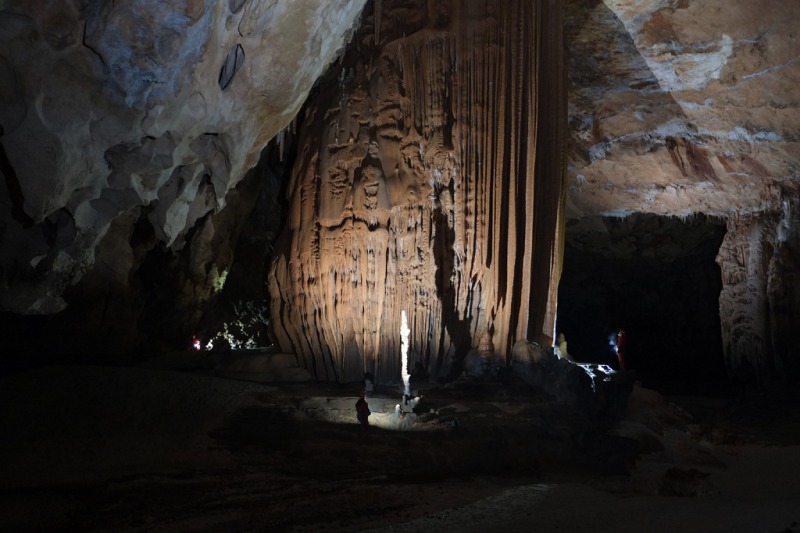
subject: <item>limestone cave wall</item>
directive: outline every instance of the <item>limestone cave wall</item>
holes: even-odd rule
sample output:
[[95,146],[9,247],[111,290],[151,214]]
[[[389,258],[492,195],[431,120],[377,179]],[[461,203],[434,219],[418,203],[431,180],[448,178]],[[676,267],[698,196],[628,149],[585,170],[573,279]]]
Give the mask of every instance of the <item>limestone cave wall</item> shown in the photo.
[[371,371],[379,381],[396,381],[400,375],[400,314],[406,310],[411,331],[410,366],[419,363],[434,377],[456,373],[460,361],[473,345],[492,346],[500,358],[510,356],[512,343],[521,338],[544,341],[552,335],[558,262],[565,107],[560,4],[546,1],[462,1],[442,2],[387,0],[367,5],[360,28],[339,65],[307,107],[299,135],[298,157],[288,189],[289,219],[277,244],[269,278],[275,334],[283,349],[293,351],[318,378],[345,381],[360,379],[364,371]]
[[724,282],[719,307],[726,364],[731,374],[748,381],[767,381],[791,369],[797,375],[797,345],[788,323],[797,323],[797,278],[792,266],[798,260],[793,209],[800,181],[800,105],[797,88],[800,78],[796,21],[800,15],[800,3],[775,0],[756,3],[739,0],[683,0],[650,2],[569,0],[565,1],[569,89],[570,156],[568,163],[567,219],[577,221],[596,216],[623,217],[635,212],[673,216],[710,215],[727,221],[728,234],[718,256]]
[[[276,337],[324,379],[351,379],[370,369],[383,379],[397,378],[399,310],[408,311],[414,337],[412,358],[435,375],[449,375],[471,346],[494,351],[503,359],[516,338],[548,341],[554,325],[562,224],[637,213],[679,217],[706,215],[727,221],[727,235],[718,256],[723,286],[719,308],[726,362],[732,374],[759,380],[800,374],[798,356],[797,202],[800,179],[800,67],[797,26],[800,3],[783,1],[677,0],[638,3],[624,0],[504,1],[347,0],[294,2],[288,0],[68,1],[38,0],[0,6],[0,334],[30,351],[144,352],[143,342],[169,337],[176,347],[191,333],[233,267],[236,239],[246,230],[248,217],[264,188],[264,169],[252,169],[270,138],[272,155],[282,152],[286,130],[316,82],[314,97],[297,120],[299,145],[286,200],[290,214],[269,275]],[[358,25],[348,52],[320,79]],[[272,237],[268,238],[243,239],[256,249]],[[561,143],[567,117],[571,142]]]
[[800,202],[795,191],[780,201],[780,210],[737,216],[728,220],[726,237],[717,257],[723,275],[723,288],[720,297],[720,310],[723,344],[727,365],[734,377],[744,382],[779,383],[788,377],[800,375],[800,362],[797,355],[800,351],[800,341],[796,330],[800,320],[800,256],[798,252],[800,248]]
[[146,357],[157,349],[184,349],[208,302],[213,301],[234,262],[234,245],[262,188],[263,173],[252,170],[268,140],[279,137],[302,105],[313,84],[342,50],[366,0],[292,2],[288,0],[180,0],[60,1],[40,0],[0,5],[0,326],[6,354],[62,354],[73,359],[111,361]]
[[[113,2],[37,0],[0,5],[0,199],[0,310],[26,315],[58,313],[68,305],[63,293],[78,284],[100,259],[110,264],[98,283],[110,281],[128,286],[147,254],[179,255],[188,244],[197,248],[186,252],[189,261],[200,260],[199,270],[185,276],[204,276],[192,301],[200,303],[217,270],[226,268],[226,251],[214,249],[224,227],[214,227],[211,218],[228,204],[228,194],[257,162],[262,148],[290,122],[304,101],[312,85],[342,49],[365,0],[293,2],[289,0],[181,0],[173,3],[156,0],[122,0]],[[153,243],[136,248],[134,241],[149,240]]]

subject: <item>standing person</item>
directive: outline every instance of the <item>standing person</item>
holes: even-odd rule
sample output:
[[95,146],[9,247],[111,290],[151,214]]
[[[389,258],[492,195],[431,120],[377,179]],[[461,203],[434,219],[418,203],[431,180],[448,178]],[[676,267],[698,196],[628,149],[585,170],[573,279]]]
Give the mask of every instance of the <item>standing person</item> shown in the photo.
[[626,347],[625,332],[623,329],[619,329],[617,336],[617,340],[616,344],[615,349],[617,356],[619,368],[620,371],[626,371],[625,354]]
[[575,362],[571,355],[567,352],[567,343],[564,332],[560,332],[557,337],[557,343],[554,347],[554,353],[560,358],[562,358],[574,363]]
[[360,424],[359,433],[359,438],[363,438],[367,436],[369,425],[369,421],[368,419],[371,413],[367,402],[365,399],[366,391],[361,391],[359,394],[359,399],[356,403],[357,418]]

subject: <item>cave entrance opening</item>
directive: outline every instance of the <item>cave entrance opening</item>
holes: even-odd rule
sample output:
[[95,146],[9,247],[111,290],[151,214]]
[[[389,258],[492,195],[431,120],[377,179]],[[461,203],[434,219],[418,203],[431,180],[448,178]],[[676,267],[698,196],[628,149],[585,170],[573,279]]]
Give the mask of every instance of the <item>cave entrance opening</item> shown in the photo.
[[591,217],[567,221],[563,272],[559,286],[556,332],[565,334],[569,353],[579,362],[598,362],[618,367],[614,345],[619,329],[624,329],[626,338],[624,356],[627,369],[636,371],[638,380],[645,386],[669,394],[721,395],[727,393],[727,382],[723,356],[719,312],[719,297],[722,286],[720,271],[715,259],[725,233],[725,221],[702,215],[681,218],[638,213],[623,217]]

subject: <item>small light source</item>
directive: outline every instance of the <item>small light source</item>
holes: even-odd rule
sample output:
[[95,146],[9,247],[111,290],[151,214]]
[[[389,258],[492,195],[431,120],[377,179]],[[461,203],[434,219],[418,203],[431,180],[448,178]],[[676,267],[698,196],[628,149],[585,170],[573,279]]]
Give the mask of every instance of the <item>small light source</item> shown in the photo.
[[406,398],[410,396],[410,376],[408,372],[408,348],[410,329],[408,328],[406,312],[402,309],[401,314],[401,325],[400,329],[401,339],[401,353],[402,363],[401,374],[404,385],[404,395]]

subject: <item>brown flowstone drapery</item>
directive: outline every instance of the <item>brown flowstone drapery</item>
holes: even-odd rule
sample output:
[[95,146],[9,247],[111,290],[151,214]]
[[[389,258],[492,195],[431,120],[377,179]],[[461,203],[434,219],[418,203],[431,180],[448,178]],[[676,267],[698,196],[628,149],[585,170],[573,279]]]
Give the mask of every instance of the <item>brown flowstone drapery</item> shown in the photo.
[[288,188],[289,220],[276,246],[269,278],[274,329],[282,349],[292,351],[320,380],[355,381],[368,369],[382,383],[400,379],[400,314],[405,309],[411,330],[409,366],[420,365],[433,376],[453,376],[470,348],[493,346],[497,358],[510,358],[512,344],[521,338],[549,343],[553,331],[563,232],[563,170],[566,105],[563,69],[561,3],[550,0],[418,2],[383,0],[367,13],[331,80],[322,85],[300,121],[297,159]]

